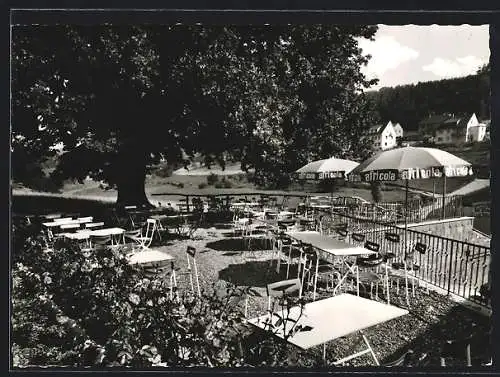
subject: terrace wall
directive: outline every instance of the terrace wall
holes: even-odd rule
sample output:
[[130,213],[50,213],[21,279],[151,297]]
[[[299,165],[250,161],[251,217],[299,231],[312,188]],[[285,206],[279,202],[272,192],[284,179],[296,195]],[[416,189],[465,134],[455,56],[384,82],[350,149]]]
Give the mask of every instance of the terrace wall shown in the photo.
[[[474,218],[472,217],[462,217],[458,218],[454,218],[439,220],[428,221],[419,223],[408,224],[408,229],[416,231],[435,235],[447,238],[449,238],[466,242],[472,242],[472,237]],[[404,228],[404,225],[399,224],[398,226]]]

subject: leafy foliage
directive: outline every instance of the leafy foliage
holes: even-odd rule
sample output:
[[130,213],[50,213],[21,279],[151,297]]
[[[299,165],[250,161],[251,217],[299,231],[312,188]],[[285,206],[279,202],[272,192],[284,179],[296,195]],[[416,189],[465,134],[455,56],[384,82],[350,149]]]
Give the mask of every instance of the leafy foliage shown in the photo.
[[156,366],[241,366],[250,358],[255,362],[270,365],[283,362],[282,346],[268,338],[263,344],[273,352],[262,352],[260,343],[251,343],[251,330],[244,324],[241,303],[245,296],[257,294],[252,289],[230,285],[218,286],[203,292],[201,299],[188,292],[180,294],[171,291],[166,276],[146,277],[140,268],[130,265],[124,255],[117,250],[104,249],[91,252],[65,242],[57,242],[52,249],[46,247],[37,227],[18,224],[16,229],[13,276],[13,351],[16,366],[31,365],[62,365],[80,367],[98,367],[121,366],[137,368]]
[[376,31],[375,26],[338,26],[326,25],[201,27],[197,26],[156,26],[139,27],[119,26],[16,26],[13,30],[13,127],[12,141],[14,177],[21,180],[29,179],[28,164],[38,164],[55,153],[50,148],[59,141],[66,146],[51,177],[59,182],[68,177],[82,180],[88,176],[118,188],[118,202],[141,204],[145,201],[144,184],[145,175],[152,165],[163,159],[174,165],[202,153],[206,165],[217,163],[224,167],[227,160],[240,160],[244,169],[256,168],[255,181],[263,185],[279,186],[287,182],[289,173],[311,159],[335,155],[339,157],[361,157],[365,150],[359,137],[362,129],[373,123],[362,91],[371,84],[359,70],[369,60],[361,52],[355,38],[372,38]]

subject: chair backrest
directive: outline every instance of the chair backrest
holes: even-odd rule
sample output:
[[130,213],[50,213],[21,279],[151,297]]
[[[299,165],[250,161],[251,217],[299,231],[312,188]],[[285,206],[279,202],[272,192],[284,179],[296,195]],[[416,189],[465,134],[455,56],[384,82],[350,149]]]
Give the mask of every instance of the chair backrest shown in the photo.
[[157,226],[157,221],[156,219],[148,218],[146,221],[146,228],[144,236],[146,238],[149,240],[150,239],[152,240],[155,230],[156,232]]
[[400,235],[396,233],[392,232],[386,232],[384,237],[385,239],[386,240],[393,243],[399,243],[400,241]]
[[186,253],[193,258],[197,257],[196,256],[196,248],[192,246],[187,246]]
[[417,242],[414,247],[415,251],[419,252],[421,254],[425,254],[425,253],[427,250],[427,245],[424,244],[420,242]]
[[271,312],[273,311],[274,303],[276,299],[293,294],[293,293],[298,292],[300,298],[301,292],[301,283],[299,278],[295,278],[293,279],[285,280],[272,283],[267,285],[268,305],[268,311]]
[[191,264],[195,264],[196,262],[196,255],[197,251],[195,247],[191,246],[187,246],[186,251],[186,255],[188,267],[188,269],[191,269]]
[[351,239],[356,242],[364,242],[366,238],[366,236],[365,234],[357,233],[352,233],[351,235]]
[[380,246],[378,243],[371,241],[367,240],[364,245],[364,248],[369,249],[367,250],[373,251],[378,253],[380,248]]
[[267,291],[268,297],[273,298],[279,298],[291,294],[295,292],[299,292],[301,284],[298,278],[293,279],[285,280],[272,283],[267,285]]

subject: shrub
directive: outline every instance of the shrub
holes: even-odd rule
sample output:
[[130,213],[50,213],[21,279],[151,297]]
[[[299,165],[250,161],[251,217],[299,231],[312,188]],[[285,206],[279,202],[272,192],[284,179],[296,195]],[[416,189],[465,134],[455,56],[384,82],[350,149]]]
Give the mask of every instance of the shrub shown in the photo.
[[371,182],[370,184],[370,188],[372,196],[374,202],[378,203],[382,201],[383,197],[382,189],[381,187],[381,183],[379,182]]
[[210,185],[214,185],[219,179],[218,175],[211,173],[211,174],[207,176],[207,184]]
[[203,182],[199,184],[198,187],[199,189],[203,189],[207,187],[207,184]]
[[214,185],[214,187],[220,189],[220,188],[224,188],[224,183],[222,182],[216,182]]
[[172,166],[166,165],[164,165],[155,170],[154,174],[159,177],[166,178],[170,177],[172,175],[173,171],[174,170]]
[[[249,360],[256,365],[283,366],[290,364],[289,355],[290,349],[266,333],[256,340],[243,320],[242,301],[245,295],[255,296],[259,294],[250,288],[243,288],[228,284],[205,289],[199,298],[187,290],[176,299],[172,299],[170,290],[163,277],[146,277],[140,268],[129,264],[127,258],[118,250],[102,249],[97,253],[85,252],[76,245],[63,240],[56,243],[51,251],[44,251],[42,239],[30,231],[35,229],[21,224],[16,227],[17,236],[16,255],[23,255],[25,263],[17,261],[13,268],[13,356],[17,365],[55,365],[107,367],[118,366],[137,368],[161,366],[187,367],[191,366],[238,367]],[[285,301],[286,311],[293,301]]]

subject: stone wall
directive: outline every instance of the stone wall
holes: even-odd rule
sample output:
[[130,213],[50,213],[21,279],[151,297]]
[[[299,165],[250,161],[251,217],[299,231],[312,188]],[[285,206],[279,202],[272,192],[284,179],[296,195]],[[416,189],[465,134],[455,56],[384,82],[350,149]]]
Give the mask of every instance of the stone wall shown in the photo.
[[[442,237],[464,241],[473,243],[476,238],[473,234],[473,227],[474,217],[462,217],[458,218],[439,220],[429,221],[420,223],[408,224],[408,229],[420,232],[432,234]],[[399,225],[401,227],[405,226]]]

